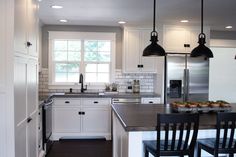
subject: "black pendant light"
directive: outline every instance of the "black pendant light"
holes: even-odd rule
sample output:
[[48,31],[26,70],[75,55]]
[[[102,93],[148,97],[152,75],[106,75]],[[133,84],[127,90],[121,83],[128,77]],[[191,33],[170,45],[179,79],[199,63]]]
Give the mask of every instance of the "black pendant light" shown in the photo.
[[151,44],[146,47],[143,52],[143,56],[165,56],[165,51],[161,46],[157,44],[158,40],[158,34],[156,30],[155,29],[155,23],[156,7],[156,0],[154,0],[154,7],[153,22],[153,31],[151,33]]
[[198,39],[199,37],[199,42],[198,40],[199,45],[195,48],[192,51],[190,55],[192,57],[196,57],[203,56],[207,58],[213,58],[213,54],[211,50],[207,47],[205,46],[206,40],[206,36],[203,32],[203,8],[204,10],[203,5],[203,0],[201,0],[201,34],[200,32]]

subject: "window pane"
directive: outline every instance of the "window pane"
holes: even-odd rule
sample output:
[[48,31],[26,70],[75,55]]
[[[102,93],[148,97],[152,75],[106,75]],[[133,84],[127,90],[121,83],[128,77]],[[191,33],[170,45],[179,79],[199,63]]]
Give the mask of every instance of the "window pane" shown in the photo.
[[98,72],[107,72],[108,74],[109,70],[109,64],[98,64]]
[[85,82],[97,82],[97,77],[96,73],[86,73],[85,76]]
[[85,52],[84,60],[87,61],[97,61],[97,52]]
[[96,81],[101,82],[105,82],[103,83],[108,82],[109,82],[109,74],[107,73],[99,73],[98,76],[98,80]]
[[97,56],[98,61],[105,62],[110,62],[110,52],[99,52],[98,54],[98,58]]
[[54,43],[54,50],[59,50],[63,51],[67,50],[67,41],[59,40],[55,40]]
[[88,52],[93,51],[97,51],[98,49],[98,42],[96,41],[90,41],[88,40],[84,42],[85,46],[84,44],[85,48],[85,51]]
[[68,61],[80,61],[81,59],[81,53],[79,52],[68,52]]
[[66,61],[67,59],[67,52],[65,51],[55,51],[54,54],[54,60],[57,61]]
[[56,73],[55,76],[55,82],[67,82],[67,73]]
[[63,63],[56,63],[55,68],[56,73],[67,72],[67,64]]
[[99,41],[98,44],[98,51],[105,51],[109,52],[111,49],[111,42],[109,41]]
[[79,64],[73,63],[67,65],[68,67],[68,72],[79,72]]
[[68,82],[79,82],[79,73],[68,73]]
[[81,42],[79,41],[68,41],[68,50],[71,51],[81,51]]
[[97,72],[97,64],[86,64],[86,67],[85,72]]

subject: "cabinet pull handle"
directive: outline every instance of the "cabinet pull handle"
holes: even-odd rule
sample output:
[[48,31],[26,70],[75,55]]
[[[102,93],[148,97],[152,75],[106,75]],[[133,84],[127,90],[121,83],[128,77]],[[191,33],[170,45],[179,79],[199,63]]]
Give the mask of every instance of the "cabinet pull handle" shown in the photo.
[[27,123],[29,123],[33,120],[32,119],[30,116],[27,120]]
[[78,112],[79,115],[81,115],[81,112]]
[[99,101],[94,101],[94,104],[97,104],[98,102]]
[[149,101],[150,104],[153,104],[153,101]]
[[65,101],[66,104],[67,102],[67,104],[71,102],[69,101]]
[[142,69],[144,66],[144,65],[140,65]]
[[82,112],[82,115],[85,115],[85,112]]
[[27,43],[27,47],[33,46],[32,45],[32,43],[28,41]]

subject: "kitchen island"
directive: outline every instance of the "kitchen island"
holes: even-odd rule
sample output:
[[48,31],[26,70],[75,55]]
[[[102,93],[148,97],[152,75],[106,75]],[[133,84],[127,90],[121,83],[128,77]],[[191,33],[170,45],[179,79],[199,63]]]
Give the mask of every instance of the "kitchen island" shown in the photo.
[[[152,140],[156,139],[156,134],[155,130],[156,124],[156,119],[157,113],[165,113],[167,114],[174,113],[169,105],[157,104],[135,104],[133,105],[112,105],[113,115],[113,157],[143,157],[143,145],[142,140]],[[204,138],[215,137],[215,129],[214,131],[216,120],[216,113],[207,113],[203,114],[200,114],[199,129],[198,138]],[[232,111],[236,113],[236,104],[232,104]]]

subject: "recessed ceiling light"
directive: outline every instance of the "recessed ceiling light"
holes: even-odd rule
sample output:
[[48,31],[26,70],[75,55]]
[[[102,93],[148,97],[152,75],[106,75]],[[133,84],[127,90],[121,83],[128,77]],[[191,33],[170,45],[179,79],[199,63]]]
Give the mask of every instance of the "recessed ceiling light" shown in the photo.
[[65,19],[60,19],[62,20],[58,20],[62,23],[67,23],[69,21]]
[[117,23],[121,24],[125,24],[127,22],[123,21],[120,21]]
[[186,20],[181,20],[180,22],[184,23],[188,23],[190,21]]
[[51,7],[51,8],[56,9],[62,9],[63,7],[64,6],[54,5],[52,6]]
[[228,29],[232,29],[234,27],[230,26],[227,26],[224,28]]

